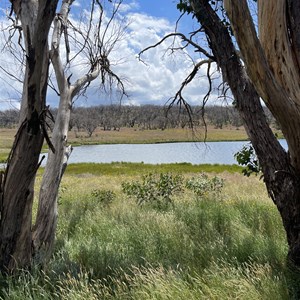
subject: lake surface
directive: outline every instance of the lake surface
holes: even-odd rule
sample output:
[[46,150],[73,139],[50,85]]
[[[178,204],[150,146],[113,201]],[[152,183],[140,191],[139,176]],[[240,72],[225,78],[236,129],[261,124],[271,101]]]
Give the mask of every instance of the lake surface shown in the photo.
[[[205,143],[201,142],[173,143],[147,144],[127,144],[105,145],[92,145],[75,147],[69,160],[69,163],[79,163],[83,162],[88,163],[100,163],[123,162],[142,162],[152,164],[175,163],[180,163],[185,162],[193,164],[237,164],[234,158],[234,154],[241,149],[248,141],[240,141],[238,142],[209,142]],[[286,143],[283,139],[281,142],[286,148]]]

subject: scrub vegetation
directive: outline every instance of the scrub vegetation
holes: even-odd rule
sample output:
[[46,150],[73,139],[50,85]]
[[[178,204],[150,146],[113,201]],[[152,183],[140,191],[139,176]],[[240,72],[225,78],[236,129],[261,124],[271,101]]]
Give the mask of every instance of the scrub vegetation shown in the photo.
[[[90,164],[70,165],[62,181],[59,196],[59,215],[55,251],[50,261],[45,268],[34,269],[30,272],[22,271],[16,276],[1,279],[1,299],[183,299],[284,299],[297,298],[299,284],[296,273],[286,266],[287,245],[282,223],[276,208],[266,193],[264,185],[258,176],[244,177],[237,166],[230,172],[224,170],[229,166],[194,166],[187,164],[161,165],[155,166],[142,164],[116,163],[112,164]],[[151,197],[139,204],[131,188],[138,190],[147,189],[150,195],[161,197],[164,192],[168,194],[173,205],[158,206]],[[43,175],[39,172],[37,179],[39,184]]]

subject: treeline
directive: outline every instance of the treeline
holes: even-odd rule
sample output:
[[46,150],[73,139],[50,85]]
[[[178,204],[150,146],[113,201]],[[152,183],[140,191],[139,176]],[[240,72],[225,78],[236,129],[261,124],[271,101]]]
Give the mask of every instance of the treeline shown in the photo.
[[[104,130],[119,130],[123,127],[139,128],[145,130],[153,130],[157,129],[164,130],[168,128],[182,128],[191,127],[191,119],[194,126],[201,126],[205,123],[221,129],[225,126],[233,126],[237,128],[244,125],[236,109],[232,106],[209,106],[205,107],[203,120],[203,109],[199,106],[192,106],[189,114],[185,109],[174,106],[170,109],[156,105],[132,106],[112,105],[107,106],[80,107],[74,108],[72,112],[69,130],[74,130],[76,134],[86,132],[90,137],[98,127]],[[17,110],[0,111],[0,127],[10,128],[14,127],[18,124],[19,114]],[[271,126],[276,127],[274,119],[269,111],[270,110],[264,109],[268,120]],[[52,109],[51,112],[55,120],[57,109]]]

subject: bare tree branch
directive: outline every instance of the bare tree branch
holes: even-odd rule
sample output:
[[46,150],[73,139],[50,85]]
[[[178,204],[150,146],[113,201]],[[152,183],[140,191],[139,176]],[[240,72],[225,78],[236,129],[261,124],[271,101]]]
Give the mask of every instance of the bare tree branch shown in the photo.
[[182,83],[180,88],[179,89],[176,93],[174,97],[170,98],[169,101],[170,101],[169,108],[171,108],[174,104],[179,105],[180,109],[183,106],[186,110],[188,114],[191,127],[193,127],[193,123],[192,112],[191,108],[187,101],[183,95],[183,92],[187,85],[194,79],[197,74],[199,70],[204,64],[208,64],[208,68],[207,72],[209,79],[209,81],[210,85],[209,90],[205,97],[203,101],[202,112],[203,110],[203,115],[202,115],[205,127],[205,140],[207,136],[207,127],[204,118],[204,107],[209,97],[211,90],[210,68],[210,66],[213,61],[209,59],[206,60],[203,60],[197,63],[194,67],[192,71],[185,79]]
[[[139,60],[144,61],[140,58],[142,54],[150,49],[155,48],[160,45],[166,40],[171,37],[177,36],[179,37],[189,45],[194,46],[192,47],[196,48],[197,52],[199,52],[205,55],[205,56],[213,61],[215,61],[214,56],[213,56],[210,54],[203,48],[196,43],[191,40],[192,39],[187,38],[184,34],[180,33],[170,33],[164,37],[157,43],[146,48],[139,52],[138,56]],[[186,47],[181,48],[182,49]]]

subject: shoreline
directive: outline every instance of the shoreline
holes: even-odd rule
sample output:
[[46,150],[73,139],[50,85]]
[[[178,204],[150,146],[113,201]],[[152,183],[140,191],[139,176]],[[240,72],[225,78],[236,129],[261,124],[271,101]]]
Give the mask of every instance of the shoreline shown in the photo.
[[[73,131],[69,132],[68,143],[75,147],[81,146],[96,145],[137,144],[151,144],[174,143],[205,142],[226,142],[249,141],[248,137],[243,127],[236,128],[227,126],[219,130],[209,125],[206,139],[204,139],[205,135],[204,129],[200,127],[193,130],[188,128],[176,128],[161,130],[143,130],[139,128],[122,128],[118,131],[105,131],[99,127],[90,138],[88,137],[85,132],[76,133]],[[8,156],[10,152],[16,132],[16,128],[9,129],[7,128],[0,128],[0,162],[6,162]],[[45,142],[41,152],[44,153],[49,151]],[[281,132],[275,131],[278,138],[282,138]]]

